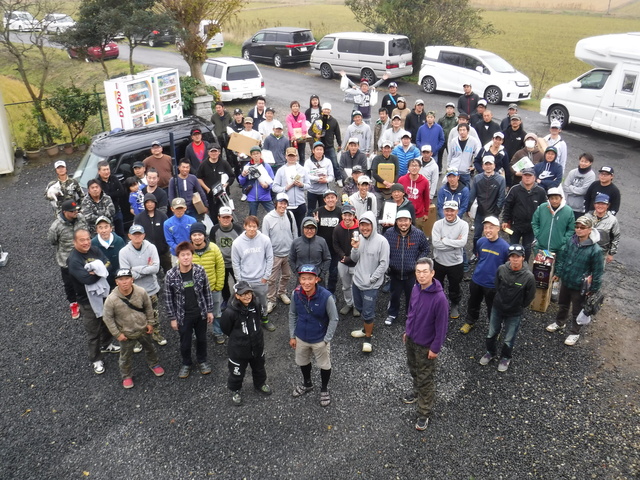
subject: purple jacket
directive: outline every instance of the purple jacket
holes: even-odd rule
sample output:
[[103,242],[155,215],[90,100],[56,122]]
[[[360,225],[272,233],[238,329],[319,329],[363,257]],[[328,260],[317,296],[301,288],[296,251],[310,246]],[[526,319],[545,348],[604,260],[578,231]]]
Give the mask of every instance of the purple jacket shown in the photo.
[[[245,177],[239,174],[238,178],[239,184],[243,187],[252,184],[253,186],[247,195],[247,202],[272,201],[271,190],[271,185],[268,189],[264,189],[257,180],[249,180],[249,177]],[[260,164],[262,164],[273,181],[274,174],[270,165],[263,162]],[[254,165],[251,162],[250,165]]]
[[405,332],[415,343],[429,349],[434,353],[439,353],[446,337],[448,326],[449,309],[448,302],[440,282],[434,278],[431,287],[423,289],[416,283],[411,294],[409,312],[407,316]]

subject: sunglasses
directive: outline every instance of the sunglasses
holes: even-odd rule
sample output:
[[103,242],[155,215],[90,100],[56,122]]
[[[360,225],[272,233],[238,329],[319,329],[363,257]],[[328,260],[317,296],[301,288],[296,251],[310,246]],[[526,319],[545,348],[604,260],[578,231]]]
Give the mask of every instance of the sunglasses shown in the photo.
[[518,245],[516,246],[509,246],[508,251],[511,252],[523,252],[524,250],[524,248],[522,246]]

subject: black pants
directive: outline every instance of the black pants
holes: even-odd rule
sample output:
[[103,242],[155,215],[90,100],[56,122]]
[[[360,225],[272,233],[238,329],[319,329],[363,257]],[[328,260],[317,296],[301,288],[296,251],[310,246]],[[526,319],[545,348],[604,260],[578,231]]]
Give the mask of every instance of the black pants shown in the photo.
[[487,308],[487,318],[490,318],[493,301],[496,293],[495,288],[484,287],[477,284],[472,280],[470,282],[470,293],[467,310],[466,323],[473,325],[479,318],[482,301],[484,298]]
[[229,279],[230,275],[233,279],[235,284],[235,278],[233,275],[233,270],[230,266],[229,268],[225,267],[225,271],[224,284],[222,290],[222,295],[223,301],[228,302],[231,296],[231,291],[229,287]]
[[412,290],[416,280],[414,272],[410,272],[409,274],[405,274],[403,280],[400,276],[393,273],[390,274],[390,298],[388,310],[388,315],[390,316],[397,317],[399,313],[401,297],[404,292],[405,298],[405,315],[407,312]]
[[88,357],[90,362],[95,362],[103,359],[103,355],[101,352],[101,347],[106,346],[110,343],[112,336],[102,319],[102,317],[98,318],[95,314],[88,301],[87,303],[79,303],[80,310],[88,341]]
[[67,267],[60,267],[62,280],[64,287],[65,293],[67,300],[70,304],[75,303],[77,299],[72,276],[71,276]]
[[307,199],[308,213],[310,214],[318,208],[324,206],[325,204],[322,194],[318,194],[307,192]]
[[449,284],[448,288],[449,298],[451,304],[459,305],[461,297],[461,290],[460,285],[464,276],[464,265],[463,263],[451,266],[446,266],[442,265],[437,262],[434,262],[435,273],[434,277],[444,286],[444,281],[447,277]]
[[247,366],[251,366],[254,387],[258,389],[266,383],[267,376],[265,366],[265,358],[264,353],[260,357],[248,359],[233,359],[229,358],[228,365],[229,370],[228,383],[228,388],[232,391],[239,391],[242,387],[243,382],[247,367]]
[[[579,335],[581,330],[581,325],[577,324],[576,320],[583,306],[584,296],[581,295],[579,290],[568,289],[562,282],[558,299],[558,306],[559,306],[556,318],[556,324],[563,326],[568,323],[567,333],[573,335]],[[571,307],[571,315],[570,312],[570,305]]]
[[533,231],[528,229],[524,229],[512,228],[514,234],[510,236],[510,240],[511,244],[520,243],[525,249],[525,261],[529,262],[530,257],[532,249],[531,245],[534,239]]
[[340,259],[338,255],[330,249],[331,259],[328,275],[327,288],[331,293],[335,294],[338,278],[338,264]]
[[207,325],[207,321],[199,314],[191,316],[186,314],[182,324],[179,328],[180,342],[180,350],[182,358],[182,364],[190,366],[193,364],[192,359],[192,340],[194,332],[196,337],[196,358],[198,363],[204,363],[207,359],[207,342],[206,337]]
[[307,204],[302,204],[297,207],[290,210],[294,217],[296,224],[298,232],[298,236],[302,236],[302,222],[307,212]]

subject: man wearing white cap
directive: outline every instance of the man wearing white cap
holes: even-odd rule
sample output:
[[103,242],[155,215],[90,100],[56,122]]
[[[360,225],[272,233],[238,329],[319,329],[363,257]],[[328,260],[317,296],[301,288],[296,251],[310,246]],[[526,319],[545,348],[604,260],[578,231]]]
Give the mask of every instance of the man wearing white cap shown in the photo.
[[466,323],[460,329],[461,333],[466,334],[470,332],[479,318],[481,304],[484,298],[486,305],[487,319],[490,318],[495,291],[495,279],[498,268],[508,260],[509,254],[509,244],[503,239],[499,237],[500,227],[500,222],[494,215],[484,218],[483,229],[484,237],[478,240],[475,250],[478,262],[471,279],[469,289],[470,294],[467,307]]
[[562,167],[564,173],[568,156],[567,145],[560,135],[562,123],[557,119],[553,119],[550,124],[550,133],[544,137],[548,147],[555,147],[557,151],[557,156],[556,160]]
[[59,160],[54,163],[57,179],[48,183],[45,189],[45,196],[51,203],[55,215],[60,213],[62,203],[66,200],[72,200],[80,205],[85,195],[79,183],[74,179],[68,176],[66,164],[63,160]]
[[366,169],[367,163],[367,157],[364,152],[360,150],[360,140],[356,137],[348,138],[347,148],[340,153],[339,166],[341,170],[341,179],[338,183],[339,186],[343,186],[342,178],[347,179],[351,176],[348,172],[352,172],[354,166],[358,165]]
[[372,140],[372,135],[370,126],[364,122],[362,113],[358,110],[351,113],[352,115],[353,121],[347,128],[345,135],[345,141],[342,147],[344,151],[347,147],[348,143],[353,138],[358,139],[361,150],[366,154],[369,154],[371,150]]
[[471,183],[469,202],[470,206],[477,200],[478,206],[474,221],[475,230],[473,242],[474,248],[481,235],[482,229],[482,224],[486,216],[492,216],[499,217],[505,200],[505,194],[506,186],[504,177],[500,175],[495,174],[495,161],[494,157],[490,155],[486,155],[483,159],[483,174],[476,175]]
[[425,144],[420,148],[422,157],[422,165],[419,171],[419,173],[427,179],[429,183],[430,192],[429,195],[432,200],[436,198],[438,189],[439,179],[439,168],[435,159],[431,145]]
[[358,178],[358,191],[349,197],[349,203],[355,207],[357,219],[364,213],[368,211],[372,212],[377,217],[377,200],[375,195],[368,190],[371,183],[370,177],[363,175]]

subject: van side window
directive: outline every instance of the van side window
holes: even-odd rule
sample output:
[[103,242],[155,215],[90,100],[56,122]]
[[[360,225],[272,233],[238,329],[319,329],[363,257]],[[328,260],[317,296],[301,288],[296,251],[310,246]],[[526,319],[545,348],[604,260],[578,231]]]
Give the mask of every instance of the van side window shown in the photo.
[[477,67],[482,67],[483,71],[483,72],[487,73],[489,72],[485,72],[485,68],[481,61],[477,59],[474,57],[466,55],[462,55],[463,65],[464,68],[472,70],[476,70]]
[[359,53],[365,55],[370,55],[383,56],[385,52],[385,46],[383,42],[379,41],[361,41],[360,46]]
[[329,50],[333,49],[335,41],[335,38],[329,37],[325,37],[317,44],[316,49],[317,50]]
[[579,81],[581,84],[581,88],[588,89],[602,89],[604,86],[612,71],[606,70],[595,70],[590,72],[589,72],[579,79]]
[[274,32],[266,32],[264,40],[267,42],[275,42],[276,40],[276,33]]
[[351,53],[355,54],[359,53],[359,40],[345,39],[338,39],[338,51],[342,53]]
[[295,32],[293,35],[293,43],[304,43],[313,42],[314,40],[313,36],[311,31],[304,31],[302,32]]
[[622,84],[621,91],[621,92],[628,93],[632,93],[634,92],[637,76],[637,74],[633,73],[625,73]]
[[277,42],[286,43],[290,42],[291,34],[287,33],[282,33],[282,32],[276,34],[276,38]]
[[439,61],[443,63],[455,66],[460,66],[460,56],[459,54],[450,52],[442,51],[440,55]]
[[265,40],[265,33],[257,33],[253,38],[253,42],[261,42]]
[[239,65],[235,66],[229,66],[227,73],[227,81],[244,80],[254,78],[259,78],[259,74],[257,68],[253,65]]
[[390,41],[389,44],[389,55],[393,56],[398,55],[409,54],[412,52],[410,43],[408,38],[398,38]]

